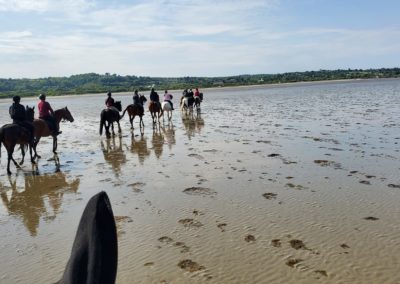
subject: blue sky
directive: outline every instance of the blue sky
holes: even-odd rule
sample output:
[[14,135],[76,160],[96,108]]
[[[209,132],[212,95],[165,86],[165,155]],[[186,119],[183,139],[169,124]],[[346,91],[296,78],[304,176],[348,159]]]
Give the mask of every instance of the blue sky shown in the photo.
[[256,0],[252,1],[226,0],[180,0],[148,1],[44,0],[0,0],[0,78],[34,78],[52,76],[66,76],[90,72],[126,75],[173,77],[178,76],[217,76],[331,69],[400,67],[400,1],[394,0]]

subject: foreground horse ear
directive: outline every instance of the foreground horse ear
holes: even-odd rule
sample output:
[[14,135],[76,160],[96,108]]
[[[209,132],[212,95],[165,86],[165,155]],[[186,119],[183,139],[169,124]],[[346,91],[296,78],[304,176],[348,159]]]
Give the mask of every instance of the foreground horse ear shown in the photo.
[[118,257],[117,254],[117,238],[116,227],[114,217],[108,196],[105,192],[100,192],[91,198],[86,206],[81,218],[72,249],[70,258],[68,262],[62,278],[58,283],[96,283],[102,284],[115,283]]

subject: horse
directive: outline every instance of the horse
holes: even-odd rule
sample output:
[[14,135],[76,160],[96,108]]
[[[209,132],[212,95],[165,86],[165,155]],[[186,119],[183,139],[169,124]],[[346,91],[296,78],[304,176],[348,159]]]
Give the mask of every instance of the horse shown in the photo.
[[164,119],[164,112],[167,112],[167,116],[169,121],[171,121],[172,117],[172,106],[170,102],[166,101],[162,102],[162,107],[161,105],[162,111],[163,121]]
[[[0,156],[1,154],[1,144],[5,144],[4,145],[7,151],[8,156],[7,167],[7,174],[11,176],[10,165],[10,161],[13,161],[14,165],[18,168],[23,164],[25,155],[25,145],[29,146],[30,155],[32,164],[35,164],[34,157],[32,157],[32,149],[34,149],[34,141],[30,139],[30,135],[29,130],[17,124],[6,124],[0,128]],[[13,156],[14,149],[17,143],[21,145],[22,159],[19,165],[14,159]]]
[[189,112],[191,114],[193,113],[193,109],[194,99],[193,97],[182,97],[181,100],[181,111],[185,111],[187,113]]
[[123,117],[126,111],[128,111],[129,119],[131,125],[131,129],[134,129],[133,125],[133,121],[136,115],[140,117],[140,121],[139,124],[140,128],[144,127],[143,119],[142,118],[144,114],[144,110],[143,106],[144,104],[147,100],[145,96],[143,95],[142,94],[139,98],[140,102],[142,105],[142,107],[141,107],[136,104],[131,104],[127,106],[122,115],[121,118]]
[[195,107],[197,112],[201,111],[200,110],[200,106],[202,101],[202,92],[201,94],[200,92],[201,96],[195,96],[194,99],[194,109]]
[[[33,151],[34,149],[34,158],[42,158],[37,153],[36,149],[41,137],[45,137],[52,136],[53,138],[53,154],[57,154],[56,150],[58,145],[57,142],[57,135],[54,135],[52,130],[50,130],[48,124],[45,120],[41,119],[34,119],[34,107],[31,108],[27,106],[26,110],[28,119],[32,122],[35,130],[34,137],[35,137]],[[58,130],[59,129],[59,125],[61,121],[65,121],[66,120],[72,123],[74,119],[67,107],[63,107],[65,108],[58,109],[54,111],[54,115]]]
[[115,283],[118,263],[118,248],[116,224],[110,201],[106,193],[102,191],[91,198],[88,202],[84,210],[77,230],[70,257],[67,264],[59,284],[80,283],[101,283],[106,284],[111,283]]
[[153,124],[156,124],[156,118],[160,123],[160,117],[162,114],[162,113],[159,102],[157,102],[151,101],[149,105],[149,110],[151,114],[152,118]]
[[100,117],[100,128],[99,132],[101,136],[103,131],[103,126],[105,127],[107,139],[108,138],[112,137],[109,131],[110,124],[112,129],[112,134],[115,135],[114,129],[113,122],[117,122],[119,131],[120,134],[121,130],[120,124],[119,122],[122,117],[119,113],[122,110],[121,101],[116,101],[113,107],[102,110]]

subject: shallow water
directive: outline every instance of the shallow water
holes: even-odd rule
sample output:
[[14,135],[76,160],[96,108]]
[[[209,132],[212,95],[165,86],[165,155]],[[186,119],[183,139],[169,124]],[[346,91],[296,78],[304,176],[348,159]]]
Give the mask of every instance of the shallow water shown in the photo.
[[[54,108],[68,107],[75,119],[74,123],[62,122],[59,140],[59,165],[53,160],[50,138],[43,138],[37,149],[42,156],[36,169],[32,167],[28,159],[19,171],[12,166],[12,177],[6,175],[6,152],[2,149],[0,180],[0,257],[0,283],[50,283],[59,279],[66,264],[80,216],[87,201],[96,191],[105,190],[109,195],[117,221],[119,241],[118,283],[400,283],[400,210],[398,205],[400,200],[400,80],[371,80],[354,82],[206,90],[201,115],[190,118],[175,110],[171,123],[162,123],[160,128],[153,129],[148,111],[144,116],[145,130],[141,136],[137,119],[132,133],[127,118],[123,118],[121,135],[108,140],[99,136],[99,117],[105,95],[92,95],[48,98]],[[9,101],[0,102],[0,120],[7,123]],[[131,101],[131,94],[113,94],[126,107]],[[23,99],[23,104],[36,105],[36,99]],[[180,95],[176,91],[174,100],[176,109]]]

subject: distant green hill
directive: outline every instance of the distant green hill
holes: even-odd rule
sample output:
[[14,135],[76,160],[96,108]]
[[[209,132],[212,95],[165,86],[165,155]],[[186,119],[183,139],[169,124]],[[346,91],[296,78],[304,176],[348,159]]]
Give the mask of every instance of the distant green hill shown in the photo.
[[169,78],[155,77],[122,76],[114,74],[107,74],[102,75],[94,73],[75,75],[68,77],[52,77],[36,79],[0,79],[0,97],[12,97],[13,95],[28,96],[33,96],[43,93],[50,95],[79,94],[87,93],[118,92],[140,90],[148,90],[153,84],[158,89],[179,89],[201,87],[199,88],[230,86],[236,86],[279,83],[285,83],[307,81],[336,80],[345,79],[390,78],[400,78],[400,68],[382,68],[380,69],[368,69],[326,70],[299,72],[295,72],[276,74],[242,75],[222,77],[183,77],[177,78],[173,77]]

